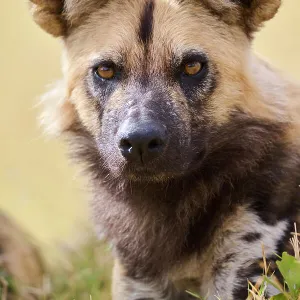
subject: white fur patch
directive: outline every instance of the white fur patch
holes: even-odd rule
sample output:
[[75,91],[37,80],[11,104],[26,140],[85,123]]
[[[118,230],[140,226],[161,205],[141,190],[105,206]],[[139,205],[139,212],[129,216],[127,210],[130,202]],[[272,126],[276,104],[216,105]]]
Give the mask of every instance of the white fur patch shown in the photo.
[[[238,278],[238,272],[242,269],[246,269],[250,266],[257,260],[262,258],[262,244],[264,245],[266,257],[274,255],[278,243],[283,237],[288,225],[287,221],[280,221],[274,226],[263,223],[257,215],[244,207],[240,207],[234,215],[224,221],[222,228],[215,235],[214,240],[209,249],[201,259],[203,262],[203,270],[202,285],[200,289],[201,295],[208,295],[208,300],[216,299],[214,295],[219,295],[222,300],[234,300],[233,295],[234,289],[243,285],[247,290],[247,278]],[[260,234],[261,238],[250,242],[244,241],[243,236],[256,232]],[[212,268],[218,262],[222,262],[223,259],[225,261],[224,265],[219,266],[218,272],[215,274]],[[226,261],[226,257],[231,254],[235,255],[230,260]]]

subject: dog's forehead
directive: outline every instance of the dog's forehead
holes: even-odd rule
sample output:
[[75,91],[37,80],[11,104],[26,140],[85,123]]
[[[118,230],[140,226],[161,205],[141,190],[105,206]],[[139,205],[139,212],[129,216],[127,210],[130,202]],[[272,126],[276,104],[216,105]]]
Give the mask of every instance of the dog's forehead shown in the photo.
[[83,24],[76,29],[67,39],[67,47],[71,57],[78,63],[82,56],[83,64],[92,59],[106,55],[116,60],[125,58],[130,66],[137,65],[145,56],[152,57],[153,67],[164,64],[172,56],[180,56],[185,52],[193,49],[202,51],[206,53],[213,53],[225,56],[232,50],[231,45],[240,38],[238,32],[230,32],[231,29],[222,22],[217,22],[215,17],[207,10],[198,5],[194,6],[193,2],[172,0],[135,0],[125,1],[111,0],[103,7],[99,8],[89,15]]

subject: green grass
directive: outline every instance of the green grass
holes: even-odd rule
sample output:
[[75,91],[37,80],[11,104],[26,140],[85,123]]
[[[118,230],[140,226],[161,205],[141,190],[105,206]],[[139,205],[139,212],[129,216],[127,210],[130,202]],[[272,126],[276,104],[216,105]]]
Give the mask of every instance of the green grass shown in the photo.
[[14,293],[16,292],[13,280],[10,275],[8,275],[6,271],[0,268],[0,298],[1,300],[4,299],[4,300],[8,297],[8,293]]
[[[31,293],[36,295],[36,299],[43,300],[47,299],[68,300],[90,300],[92,299],[107,300],[111,299],[110,292],[112,261],[108,247],[94,239],[90,239],[79,247],[70,248],[70,247],[64,249],[62,257],[57,264],[52,267],[45,278],[45,284],[43,289],[39,290],[34,289]],[[247,300],[300,300],[300,256],[298,234],[295,232],[291,240],[295,253],[294,257],[284,252],[278,259],[276,263],[285,281],[285,285],[281,286],[272,275],[268,275],[268,263],[264,257],[264,274],[262,275],[260,283],[252,284],[249,281],[249,296]],[[0,300],[20,299],[25,300],[21,297],[18,297],[13,281],[4,270],[0,270]],[[268,299],[265,296],[265,291],[270,284],[278,290],[278,295]],[[199,299],[206,300],[193,293],[187,292]],[[15,297],[11,298],[12,294]],[[223,300],[218,298],[215,299]]]
[[[279,270],[284,279],[284,284],[283,286],[279,283],[274,274],[268,275],[269,271],[269,267],[266,260],[264,253],[264,246],[263,248],[262,255],[264,263],[264,273],[261,278],[259,282],[254,285],[250,282],[249,283],[248,290],[249,292],[247,300],[300,300],[300,243],[299,238],[300,234],[297,233],[297,229],[295,224],[295,231],[290,241],[293,247],[294,251],[294,257],[285,252],[280,257],[279,255],[276,263]],[[268,286],[273,286],[278,292],[278,294],[268,299],[265,296]],[[196,298],[203,300],[206,300],[193,292],[187,291],[190,294]],[[216,300],[223,300],[221,299],[216,296]]]
[[[91,238],[79,247],[64,247],[60,256],[57,262],[48,267],[47,274],[45,274],[43,287],[38,289],[34,288],[28,288],[26,293],[21,294],[20,289],[14,287],[14,281],[5,271],[0,269],[0,300],[16,300],[35,299],[44,300],[48,299],[59,300],[89,300],[93,299],[102,300],[107,300],[111,299],[110,294],[111,286],[110,288],[111,281],[112,259],[108,247],[94,238]],[[27,298],[29,294],[35,296]]]
[[[272,297],[268,300],[300,300],[300,249],[299,235],[297,232],[296,224],[295,227],[295,232],[291,234],[293,235],[290,241],[293,247],[294,251],[294,257],[285,252],[280,256],[276,262],[278,268],[280,272],[284,279],[284,285],[282,286],[276,279],[272,274],[268,276],[268,267],[266,259],[264,258],[264,272],[261,283],[256,287],[249,282],[249,299],[260,300],[266,300],[265,293],[268,286],[272,286],[278,290],[278,294]],[[262,255],[264,256],[264,250]]]
[[62,260],[62,264],[53,269],[50,276],[52,287],[51,298],[59,300],[71,300],[75,299],[82,300],[98,299],[102,300],[106,300],[110,299],[110,287],[111,277],[112,261],[108,247],[94,240],[90,240],[89,242],[80,248],[80,250],[68,249],[64,255],[65,259]]
[[[276,261],[277,266],[285,281],[284,287],[279,283],[273,275],[268,276],[266,275],[262,275],[262,279],[260,285],[256,286],[249,282],[249,295],[247,300],[300,300],[300,270],[299,247],[297,252],[295,252],[295,257],[288,254],[289,253],[284,252],[280,258]],[[273,286],[278,290],[278,294],[268,299],[264,296],[268,287],[269,286]],[[205,298],[202,298],[198,295],[189,291],[186,291],[197,299],[205,300]],[[268,273],[267,266],[265,272]],[[220,298],[216,297],[216,299],[223,300]]]
[[262,282],[258,288],[249,283],[249,299],[261,300],[265,300],[265,292],[268,286],[272,286],[278,290],[278,294],[270,298],[270,300],[300,300],[300,260],[284,252],[276,263],[285,281],[283,286],[279,283],[273,275],[269,276],[263,274]]
[[276,264],[280,272],[284,279],[284,285],[280,284],[273,274],[267,275],[269,270],[266,259],[264,255],[264,251],[263,249],[264,267],[264,273],[262,277],[261,283],[255,287],[249,282],[249,299],[260,300],[268,300],[265,296],[265,292],[268,286],[272,286],[279,291],[277,295],[270,298],[269,300],[300,300],[300,249],[299,235],[297,232],[296,223],[295,226],[295,232],[291,234],[293,235],[290,241],[293,247],[294,251],[294,257],[285,252],[280,256],[276,262]]

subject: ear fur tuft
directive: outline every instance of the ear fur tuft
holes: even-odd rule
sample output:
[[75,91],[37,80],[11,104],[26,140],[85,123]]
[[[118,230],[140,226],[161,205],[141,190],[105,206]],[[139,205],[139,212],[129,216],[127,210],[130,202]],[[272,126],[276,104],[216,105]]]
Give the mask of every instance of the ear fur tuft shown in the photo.
[[201,3],[205,5],[209,10],[215,14],[226,23],[231,24],[239,25],[251,39],[253,33],[259,30],[265,22],[274,17],[278,10],[281,4],[281,0],[201,0]]
[[59,0],[30,0],[30,10],[32,14],[34,20],[42,29],[56,37],[64,35],[66,31],[66,24],[62,16],[63,12],[63,1]]
[[30,10],[32,14],[34,20],[42,29],[56,37],[62,36],[66,36],[71,28],[75,27],[82,24],[84,18],[93,11],[98,8],[106,4],[110,0],[29,0]]

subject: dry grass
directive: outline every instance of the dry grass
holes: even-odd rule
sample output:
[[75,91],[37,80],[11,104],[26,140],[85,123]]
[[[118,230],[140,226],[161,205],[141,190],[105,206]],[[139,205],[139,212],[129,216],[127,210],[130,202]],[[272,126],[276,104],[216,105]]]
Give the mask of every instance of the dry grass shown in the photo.
[[[264,268],[264,273],[254,286],[249,280],[249,296],[247,300],[267,300],[266,296],[265,296],[268,286],[272,286],[278,290],[278,295],[271,298],[271,300],[300,300],[300,243],[299,239],[300,235],[297,231],[296,223],[295,226],[295,232],[292,232],[292,237],[290,241],[294,251],[294,258],[286,253],[283,254],[279,261],[277,261],[277,265],[280,271],[284,278],[285,282],[284,286],[280,283],[276,277],[272,273],[269,277],[269,266],[266,259],[264,248],[262,245],[262,252]],[[290,277],[290,274],[293,274],[293,278]],[[288,290],[286,287],[287,284]]]
[[[25,297],[20,295],[19,289],[15,289],[13,279],[0,269],[0,300],[20,299],[25,300],[33,299],[46,300],[46,299],[69,300],[91,300],[93,299],[110,300],[110,288],[112,261],[109,248],[89,235],[89,237],[82,240],[74,246],[64,246],[60,248],[61,257],[59,261],[50,268],[48,267],[47,272],[43,277],[43,283],[41,288],[30,288],[26,287]],[[269,274],[270,268],[265,256],[264,246],[262,248],[263,266],[264,272],[260,279],[254,284],[249,282],[249,296],[246,300],[267,300],[265,294],[267,287],[272,286],[276,288],[280,296],[274,297],[268,300],[300,300],[300,287],[296,286],[293,292],[289,291],[277,281],[275,277]],[[280,271],[285,269],[289,270],[293,268],[298,272],[295,276],[300,279],[300,267],[296,270],[292,264],[295,260],[300,266],[300,255],[299,250],[300,246],[299,239],[300,235],[295,226],[295,232],[292,233],[291,244],[294,250],[294,256],[288,256],[284,254],[279,260]],[[203,299],[195,294],[191,294],[196,298]],[[289,283],[290,278],[285,278],[286,282]],[[215,298],[221,300],[220,296]]]

